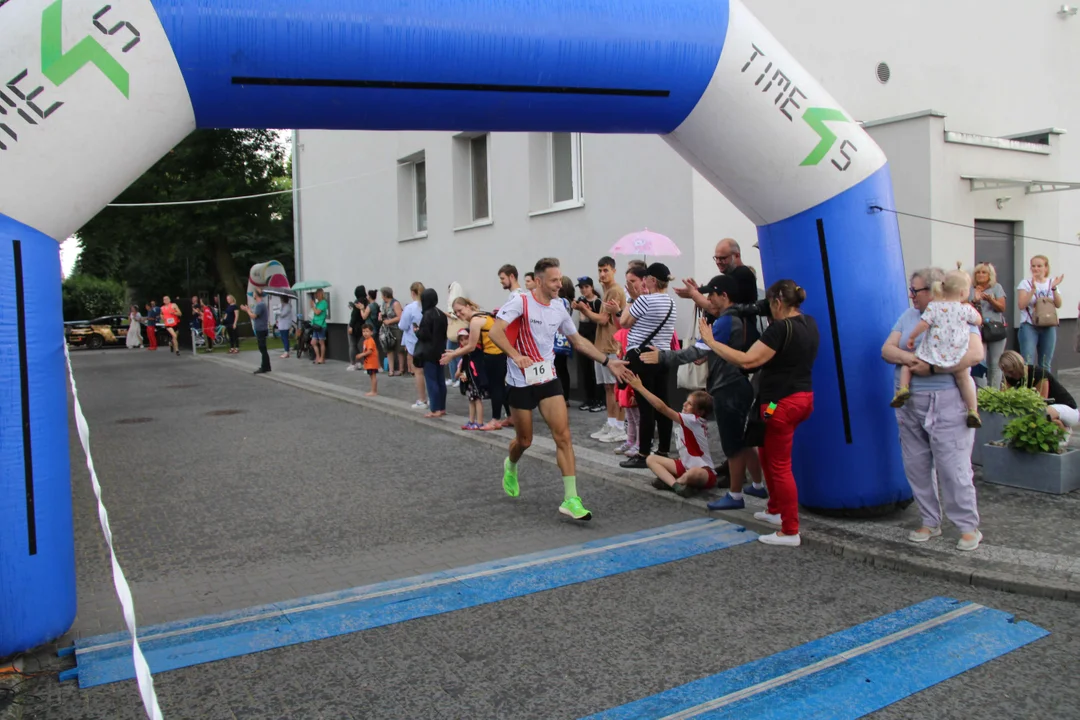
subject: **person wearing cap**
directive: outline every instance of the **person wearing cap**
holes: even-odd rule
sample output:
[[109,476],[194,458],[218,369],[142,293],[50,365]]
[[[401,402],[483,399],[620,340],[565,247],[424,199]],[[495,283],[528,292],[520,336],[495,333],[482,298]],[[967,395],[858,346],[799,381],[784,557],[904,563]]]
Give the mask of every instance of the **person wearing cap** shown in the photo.
[[[581,336],[595,344],[598,326],[586,311],[599,316],[602,302],[596,293],[593,279],[587,275],[577,278],[577,286],[581,294],[573,304],[573,309],[578,311],[580,316],[578,329]],[[600,412],[605,410],[606,406],[600,392],[600,387],[597,383],[594,362],[579,352],[577,359],[579,386],[586,394],[585,400],[579,407],[579,411]]]
[[[740,367],[728,362],[714,352],[701,340],[679,351],[659,351],[654,347],[640,356],[646,364],[678,365],[705,360],[708,364],[708,377],[706,389],[713,399],[713,411],[718,430],[720,443],[728,462],[731,478],[730,492],[707,506],[712,510],[732,510],[744,508],[743,483],[748,470],[754,482],[745,489],[746,493],[762,498],[768,497],[762,478],[762,471],[755,449],[744,444],[744,433],[748,417],[754,402],[754,391],[747,376]],[[699,289],[710,302],[709,313],[717,318],[712,324],[713,339],[744,352],[753,342],[748,332],[748,325],[737,313],[733,297],[738,295],[737,281],[729,275],[718,275]]]
[[[625,293],[616,281],[615,260],[608,255],[598,260],[598,275],[602,290],[602,307],[597,313],[584,306],[577,307],[581,315],[597,323],[596,347],[607,356],[608,360],[618,359],[621,347],[614,337],[620,328],[619,319],[627,305]],[[605,424],[589,437],[605,443],[621,443],[625,448],[627,438],[624,426],[624,413],[617,403],[615,395],[616,378],[610,367],[600,363],[594,363],[594,372],[597,384],[604,386],[606,417]]]
[[[619,320],[622,327],[629,329],[626,357],[631,371],[640,378],[644,387],[661,401],[667,404],[668,368],[660,365],[648,365],[641,361],[640,354],[651,346],[667,348],[671,345],[677,319],[675,300],[666,292],[672,276],[670,270],[665,264],[657,262],[649,265],[645,271],[643,293],[621,313]],[[658,429],[658,454],[666,456],[670,451],[673,426],[670,418],[656,412],[651,404],[639,403],[640,417],[637,454],[620,463],[621,467],[632,469],[647,469],[646,458],[651,451],[654,429]]]

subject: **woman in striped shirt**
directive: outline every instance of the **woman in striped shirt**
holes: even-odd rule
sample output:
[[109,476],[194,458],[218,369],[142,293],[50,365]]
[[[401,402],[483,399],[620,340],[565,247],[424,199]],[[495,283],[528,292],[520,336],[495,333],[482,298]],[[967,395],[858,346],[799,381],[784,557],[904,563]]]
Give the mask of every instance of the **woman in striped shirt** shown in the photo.
[[[629,330],[627,358],[631,371],[639,377],[644,387],[663,402],[667,404],[668,368],[662,365],[647,365],[640,360],[640,352],[650,347],[669,348],[672,342],[677,316],[674,299],[666,291],[672,278],[669,268],[661,263],[654,263],[646,268],[635,268],[631,271],[642,280],[643,292],[620,315],[620,324]],[[672,420],[656,411],[649,403],[639,403],[640,414],[639,437],[639,453],[620,463],[621,468],[642,469],[647,468],[646,457],[650,454],[655,426],[659,428],[658,454],[665,456],[670,452],[672,433]]]

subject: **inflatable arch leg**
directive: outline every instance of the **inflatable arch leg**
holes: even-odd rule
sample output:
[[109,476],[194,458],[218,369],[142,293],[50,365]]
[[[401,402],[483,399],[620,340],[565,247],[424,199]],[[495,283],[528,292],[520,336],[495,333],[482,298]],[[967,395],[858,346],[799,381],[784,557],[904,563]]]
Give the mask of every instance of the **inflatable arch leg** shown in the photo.
[[[0,244],[22,239],[24,277],[42,277],[25,312],[36,315],[25,342],[31,392],[28,407],[11,392],[22,366],[14,349],[0,352],[0,373],[8,390],[0,407],[4,473],[0,480],[0,656],[46,641],[70,624],[74,603],[67,436],[51,429],[65,426],[57,248],[44,238],[65,239],[195,127],[614,132],[659,134],[757,224],[766,278],[792,277],[809,291],[808,309],[822,329],[822,349],[815,368],[816,412],[796,438],[795,465],[803,503],[828,510],[889,506],[910,500],[899,457],[895,420],[888,407],[892,373],[878,358],[880,344],[906,303],[897,225],[891,215],[870,213],[869,205],[892,206],[891,185],[885,158],[875,143],[737,0],[551,0],[448,0],[420,5],[387,0],[239,0],[217,5],[196,0],[21,0],[0,5],[0,74],[12,79],[0,89],[0,214]],[[12,338],[17,323],[10,281],[5,284],[0,325]],[[27,506],[24,437],[32,442],[34,505]],[[33,516],[39,536],[37,555],[26,553],[26,519]],[[0,258],[4,281],[13,273],[10,253]]]

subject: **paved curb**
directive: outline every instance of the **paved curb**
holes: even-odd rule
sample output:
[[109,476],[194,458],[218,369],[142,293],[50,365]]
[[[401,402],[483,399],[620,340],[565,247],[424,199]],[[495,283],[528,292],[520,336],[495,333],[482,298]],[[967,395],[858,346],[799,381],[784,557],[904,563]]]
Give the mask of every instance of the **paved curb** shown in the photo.
[[[1080,603],[1080,585],[1034,573],[1017,572],[1017,566],[972,559],[963,568],[944,560],[917,546],[860,535],[843,529],[825,526],[804,515],[800,519],[800,533],[803,544],[823,549],[832,554],[883,569],[896,570],[992,590]],[[375,410],[415,422],[436,430],[503,449],[511,436],[507,431],[480,433],[463,431],[443,421],[427,419],[399,405],[400,401],[384,397],[366,398],[343,393],[341,386],[321,387],[324,383],[289,374],[270,373],[258,377],[332,399]],[[700,498],[684,498],[669,492],[656,490],[636,476],[624,475],[579,455],[576,465],[599,480],[675,502],[688,504],[711,516],[717,517],[760,533],[772,533],[777,528],[753,518],[753,510],[711,512]],[[206,360],[243,372],[250,372],[249,368],[227,359],[203,356]],[[554,454],[540,453],[529,456],[552,465],[557,465]]]

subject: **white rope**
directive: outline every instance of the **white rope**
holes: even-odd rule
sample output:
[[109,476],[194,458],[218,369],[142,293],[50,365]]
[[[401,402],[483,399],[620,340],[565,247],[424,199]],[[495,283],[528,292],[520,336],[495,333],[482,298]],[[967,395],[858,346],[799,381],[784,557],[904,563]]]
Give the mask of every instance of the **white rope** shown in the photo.
[[86,459],[87,466],[97,501],[99,519],[111,556],[114,586],[121,604],[126,625],[131,635],[134,666],[141,698],[148,717],[152,720],[163,720],[154,687],[151,672],[138,641],[136,631],[136,618],[131,590],[118,560],[114,547],[107,511],[102,500],[102,489],[97,476],[90,450],[88,425],[80,404],[75,380],[68,350],[65,343],[65,353],[73,398],[74,413],[78,433]]
[[186,206],[254,199],[305,191],[362,179],[382,174],[393,168],[384,168],[384,169],[360,175],[315,184],[299,188],[248,195],[208,199],[144,203],[110,203],[107,207],[155,207]]

